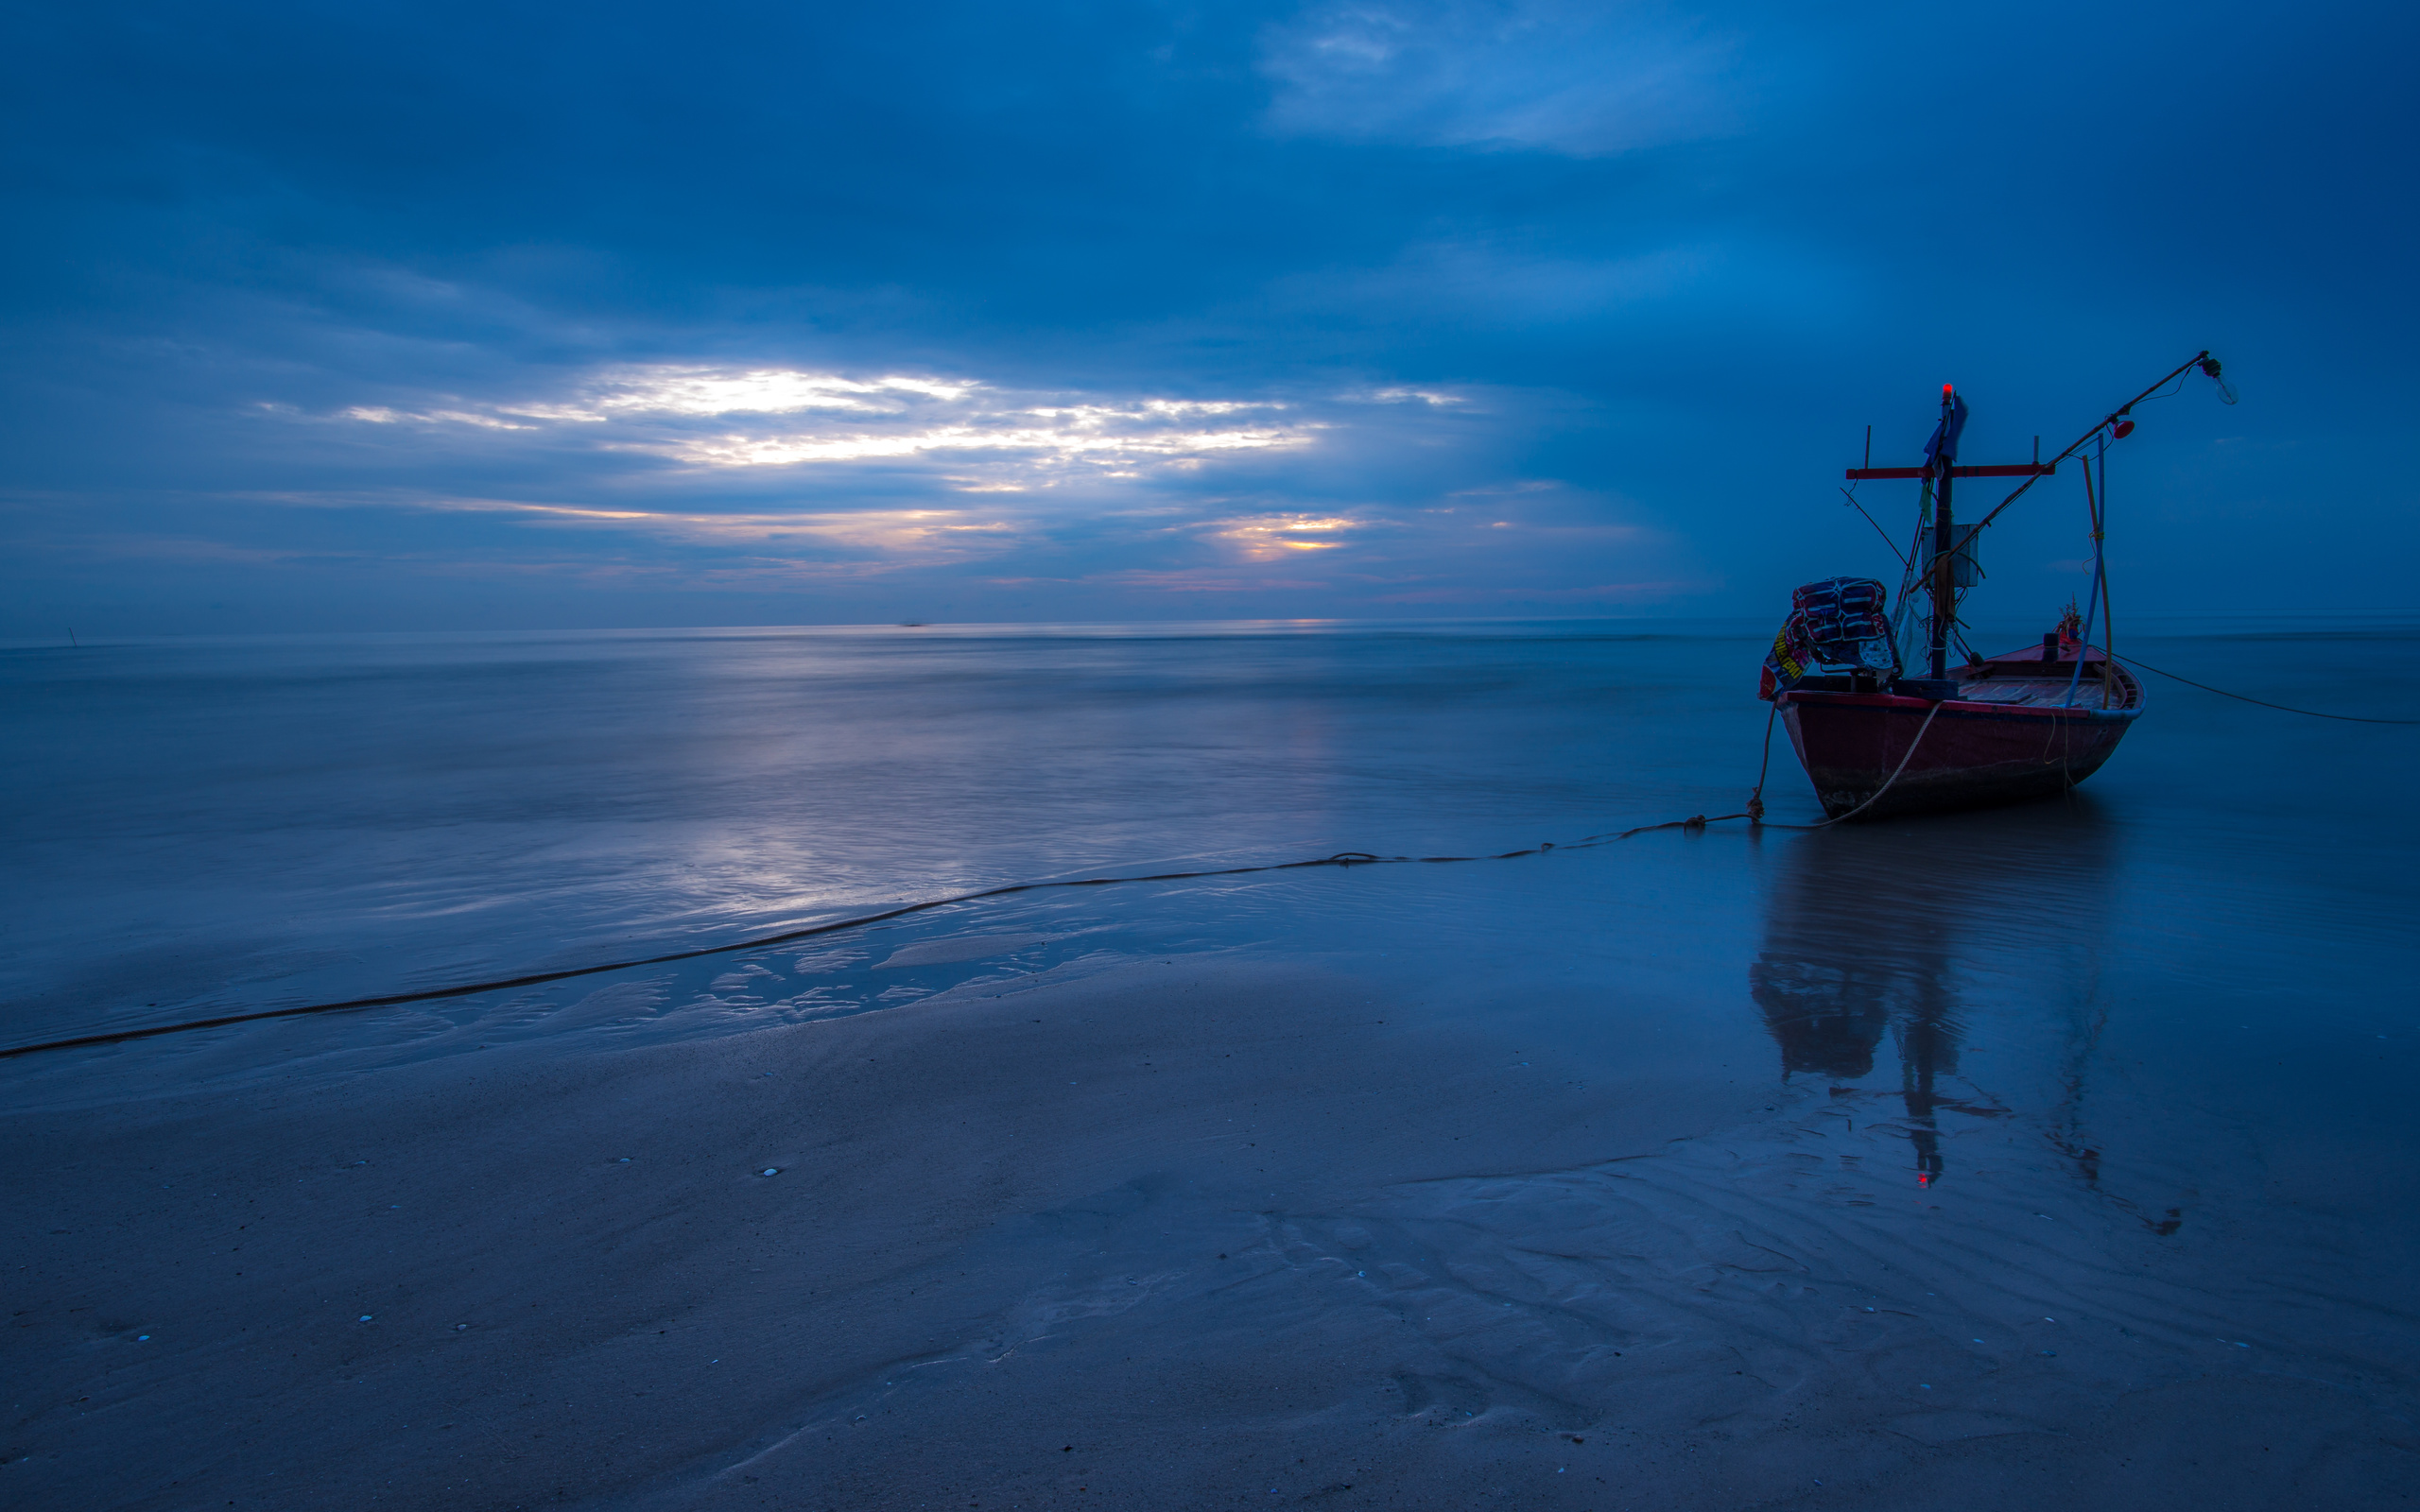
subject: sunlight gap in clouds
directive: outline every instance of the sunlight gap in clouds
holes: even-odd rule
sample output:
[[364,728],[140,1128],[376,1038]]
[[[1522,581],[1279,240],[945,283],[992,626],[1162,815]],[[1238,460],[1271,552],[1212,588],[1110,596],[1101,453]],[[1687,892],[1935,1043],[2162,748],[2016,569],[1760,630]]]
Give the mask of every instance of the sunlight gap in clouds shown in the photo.
[[860,382],[837,375],[781,369],[733,370],[695,367],[661,366],[621,369],[593,382],[582,400],[565,404],[513,406],[510,411],[541,419],[602,421],[618,413],[717,416],[740,413],[784,414],[815,409],[897,413],[896,396],[911,395],[946,401],[958,401],[981,386],[896,375]]
[[[1399,451],[1407,422],[1425,439],[1445,415],[1467,425],[1478,396],[1430,387],[1347,385],[1321,395],[1184,397],[1017,388],[970,379],[670,363],[596,369],[564,380],[552,393],[506,393],[479,402],[456,393],[351,408],[320,421],[418,432],[423,444],[443,451],[449,431],[486,467],[499,446],[660,456],[676,471],[600,475],[611,495],[534,500],[467,494],[424,498],[423,507],[511,517],[533,530],[644,537],[727,564],[688,570],[717,581],[859,577],[988,563],[1088,562],[1113,540],[1144,556],[1131,579],[1079,570],[1063,579],[1201,592],[1271,591],[1313,560],[1366,582],[1375,561],[1433,549],[1435,532],[1379,507],[1283,508],[1256,472],[1236,475],[1248,492],[1203,492],[1198,479],[1217,461],[1330,443],[1336,454],[1312,465],[1360,471],[1371,446]],[[669,482],[694,499],[634,497]]]
[[437,410],[422,412],[400,411],[387,406],[353,406],[340,412],[342,418],[372,423],[391,424],[409,422],[462,424],[490,429],[514,431],[537,430],[539,426],[508,421],[495,416],[458,410]]
[[637,529],[694,543],[722,546],[766,545],[799,539],[888,558],[893,566],[926,565],[990,555],[1012,543],[1022,528],[1015,522],[942,509],[902,509],[812,513],[656,510],[587,507],[507,500],[458,498],[445,501],[438,507],[473,512],[516,514],[530,517],[534,524]]
[[[1155,470],[1197,469],[1211,455],[1305,446],[1326,424],[1287,413],[1293,406],[1274,400],[1135,398],[1112,401],[1001,388],[979,382],[894,374],[864,378],[787,369],[663,365],[609,369],[581,382],[562,400],[510,400],[475,408],[451,396],[442,407],[354,406],[339,412],[341,420],[381,425],[465,426],[511,431],[579,430],[599,450],[646,453],[704,469],[754,469],[942,458],[976,474],[942,474],[942,481],[964,491],[1021,491],[1078,474],[1133,479]],[[1381,404],[1413,398],[1439,404],[1443,396],[1406,392],[1372,397]]]
[[979,424],[956,424],[900,434],[859,433],[833,436],[752,437],[744,434],[671,443],[630,443],[630,449],[660,452],[685,461],[717,467],[776,466],[816,461],[846,461],[909,456],[937,452],[1013,452],[1033,454],[1037,459],[1063,463],[1084,460],[1113,465],[1127,465],[1140,458],[1161,458],[1183,466],[1204,453],[1303,444],[1316,426],[1263,427],[1240,430],[1101,434],[1083,424],[1066,427],[987,428]]
[[1364,522],[1343,517],[1321,517],[1288,514],[1211,521],[1213,540],[1228,542],[1248,561],[1280,560],[1289,552],[1311,552],[1335,549],[1347,543],[1337,535],[1359,527]]

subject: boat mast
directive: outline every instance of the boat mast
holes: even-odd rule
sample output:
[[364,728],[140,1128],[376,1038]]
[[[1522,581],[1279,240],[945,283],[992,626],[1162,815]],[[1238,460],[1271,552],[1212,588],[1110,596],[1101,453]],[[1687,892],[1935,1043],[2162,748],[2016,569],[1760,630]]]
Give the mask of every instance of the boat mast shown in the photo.
[[1929,576],[1933,609],[1930,644],[1930,678],[1945,679],[1947,648],[1955,611],[1952,495],[1956,432],[1953,423],[1954,392],[1950,384],[1943,387],[1941,436],[1944,442],[1935,459],[1938,472],[1934,522],[1934,554]]
[[[1929,668],[1935,681],[1947,679],[1947,654],[1956,626],[1959,541],[1952,507],[1953,483],[1957,477],[2022,476],[2030,481],[2053,473],[2058,459],[2004,465],[1956,465],[1956,456],[1967,408],[1951,385],[1943,385],[1941,422],[1921,467],[1876,468],[1870,465],[1845,470],[1846,480],[1889,479],[1923,480],[1931,496],[1932,554],[1922,565],[1922,579],[1932,601]],[[1922,555],[1924,515],[1920,505],[1914,555]],[[1968,541],[1992,517],[1988,516],[1966,533]],[[1911,590],[1900,597],[1902,614],[1911,600]],[[1911,581],[1918,569],[1911,558],[1909,567]]]

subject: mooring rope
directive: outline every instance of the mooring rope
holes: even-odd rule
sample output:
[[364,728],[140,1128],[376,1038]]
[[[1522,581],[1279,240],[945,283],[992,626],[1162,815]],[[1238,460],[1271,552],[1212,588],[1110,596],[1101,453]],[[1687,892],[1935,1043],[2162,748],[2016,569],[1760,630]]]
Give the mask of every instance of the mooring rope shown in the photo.
[[[1762,818],[1761,790],[1764,783],[1764,765],[1760,764],[1760,774],[1757,787],[1749,799],[1749,817],[1760,827],[1797,831],[1820,830],[1844,821],[1864,811],[1886,794],[1903,772],[1943,705],[1937,700],[1932,706],[1896,767],[1884,784],[1853,809],[1812,824],[1765,824]],[[1769,715],[1766,736],[1766,756],[1769,761],[1772,716]]]
[[2267,708],[2309,716],[2341,721],[2406,726],[2420,725],[2420,720],[2349,715],[2305,710],[2256,698],[2214,687],[2147,664],[2131,657],[2114,659],[2124,663],[2214,694]]
[[1585,837],[1574,843],[1545,842],[1535,847],[1485,856],[1383,856],[1362,851],[1343,851],[1314,859],[1177,872],[1027,882],[921,901],[882,911],[735,942],[576,968],[415,991],[224,1015],[0,1048],[0,1058],[80,1047],[130,1041],[244,1023],[442,1000],[534,986],[609,972],[761,949],[857,928],[953,904],[1037,890],[1211,878],[1318,868],[1400,864],[1444,864],[1513,859],[1558,850],[1590,849],[1663,829],[1695,829],[1750,816],[1740,813],[1709,817],[1703,815]]
[[1755,786],[1746,803],[1746,813],[1753,822],[1761,823],[1765,810],[1761,796],[1769,772],[1772,733],[1778,711],[1779,701],[1777,697],[1769,701],[1769,716],[1763,738],[1758,776]]

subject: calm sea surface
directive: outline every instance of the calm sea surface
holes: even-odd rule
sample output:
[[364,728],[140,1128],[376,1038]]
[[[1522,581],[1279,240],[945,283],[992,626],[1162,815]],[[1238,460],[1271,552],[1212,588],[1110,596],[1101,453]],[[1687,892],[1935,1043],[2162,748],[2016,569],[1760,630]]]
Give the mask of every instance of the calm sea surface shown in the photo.
[[[1,652],[9,771],[0,1032],[10,1043],[259,1007],[394,992],[744,938],[901,902],[1028,880],[1287,861],[1350,850],[1394,855],[1492,853],[1740,805],[1756,774],[1766,708],[1752,696],[1763,627],[1601,621],[1522,624],[891,627],[145,643]],[[2415,823],[2397,795],[2420,731],[2278,714],[2152,679],[2153,706],[2113,763],[2066,802],[1805,835],[1720,830],[1514,864],[1314,874],[1040,895],[955,909],[885,931],[884,941],[991,929],[1063,936],[1060,947],[994,970],[1039,970],[1126,947],[1282,951],[1364,949],[1387,932],[1448,959],[1463,936],[1527,947],[1537,971],[1578,970],[1576,948],[1746,1012],[1782,993],[1790,952],[2020,993],[2071,1012],[2077,992],[2143,994],[2163,1012],[2237,1018],[2224,1042],[2248,1058],[2395,1055],[2414,1000],[2403,965]],[[2160,624],[2131,645],[2160,666],[2278,701],[2392,717],[2420,622]],[[665,1033],[746,1025],[788,991],[722,992],[729,1015],[670,1001],[721,962],[654,977]],[[1820,817],[1783,737],[1769,789],[1774,819]],[[797,1014],[859,1000],[828,990]]]
[[[1694,1276],[1756,1272],[1750,1252],[1833,1256],[1858,1316],[1925,1332],[1907,1390],[1987,1389],[2018,1358],[2066,1370],[2038,1410],[2232,1370],[2284,1373],[2408,1420],[2420,1411],[2420,1264],[2413,812],[2403,791],[2420,730],[2293,717],[2151,679],[2152,707],[2109,766],[2065,801],[1805,833],[1721,825],[1510,860],[1328,869],[1020,893],[798,944],[484,995],[7,1061],[12,1099],[78,1101],[221,1077],[355,1075],[397,1060],[494,1050],[551,1054],[888,1009],[955,990],[1010,991],[1150,959],[1217,954],[1321,966],[1407,1015],[1495,1021],[1510,1078],[1707,1077],[1770,1091],[1751,1123],[1649,1161],[1374,1195],[1355,1230],[1419,1235],[1418,1263],[1512,1280],[1602,1229],[1603,1265],[1559,1280],[1518,1315],[1536,1337],[1472,1366],[1551,1393],[1587,1350],[1552,1343],[1592,1312],[1659,1299],[1673,1335],[1780,1339],[1813,1303],[1766,1287],[1720,1305]],[[1595,623],[860,628],[137,644],[0,652],[8,771],[0,1036],[13,1043],[255,1008],[388,993],[707,945],[1008,882],[1268,863],[1333,853],[1489,854],[1740,805],[1755,777],[1766,710],[1753,696],[1766,625]],[[2401,718],[2420,619],[2149,623],[2121,628],[2120,652],[2256,697]],[[1786,741],[1776,740],[1769,799],[1776,820],[1819,816]],[[1990,649],[2034,639],[2022,624],[1978,637]],[[1287,1230],[1316,1253],[1323,1218]]]

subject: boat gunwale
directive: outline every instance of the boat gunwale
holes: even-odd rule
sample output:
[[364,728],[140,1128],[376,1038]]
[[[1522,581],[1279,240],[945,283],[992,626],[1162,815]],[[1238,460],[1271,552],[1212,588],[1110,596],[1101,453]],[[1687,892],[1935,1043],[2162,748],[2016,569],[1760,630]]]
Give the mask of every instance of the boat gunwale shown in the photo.
[[1878,692],[1867,694],[1827,690],[1788,689],[1776,693],[1774,702],[1823,708],[1866,708],[1920,713],[1938,707],[1941,717],[1962,719],[2009,719],[2022,721],[2081,719],[2090,722],[2132,722],[2145,711],[2139,697],[2131,707],[2104,709],[2083,705],[2018,705],[1987,700],[1947,699],[1940,701]]

